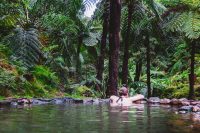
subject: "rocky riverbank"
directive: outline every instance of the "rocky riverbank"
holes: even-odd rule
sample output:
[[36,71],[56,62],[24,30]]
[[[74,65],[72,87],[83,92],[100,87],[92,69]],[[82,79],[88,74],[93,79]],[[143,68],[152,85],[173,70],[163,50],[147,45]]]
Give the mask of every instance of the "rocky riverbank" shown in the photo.
[[90,98],[86,99],[79,99],[64,97],[66,98],[50,98],[52,99],[36,98],[31,99],[23,98],[9,98],[5,100],[0,101],[0,107],[3,106],[12,106],[10,107],[21,105],[36,105],[53,104],[96,104],[107,103],[110,101],[107,99],[94,99]]
[[157,104],[168,105],[177,106],[179,107],[178,112],[181,113],[197,112],[200,113],[200,101],[193,100],[189,100],[185,98],[178,99],[172,98],[174,99],[161,99],[157,97],[152,97],[150,98],[146,101],[150,104]]
[[[49,99],[37,98],[30,99],[24,98],[9,98],[5,100],[0,101],[0,107],[3,106],[12,106],[10,107],[21,105],[34,105],[53,104],[96,104],[109,103],[109,99],[95,99],[91,98],[83,99],[78,99],[66,97],[64,98],[53,98]],[[191,100],[185,99],[187,98],[175,99],[161,99],[157,97],[152,97],[144,101],[145,100],[136,101],[135,104],[142,104],[146,103],[151,104],[170,105],[179,107],[178,112],[180,113],[199,112],[200,114],[200,101]]]

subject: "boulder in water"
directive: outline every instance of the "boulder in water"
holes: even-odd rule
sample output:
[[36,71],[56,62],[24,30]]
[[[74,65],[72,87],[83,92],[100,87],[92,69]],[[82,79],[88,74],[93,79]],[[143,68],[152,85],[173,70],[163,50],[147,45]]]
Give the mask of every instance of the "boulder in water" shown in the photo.
[[192,111],[195,112],[200,112],[200,107],[196,106],[193,106],[193,107]]
[[110,99],[99,99],[99,103],[109,103],[110,101]]
[[179,100],[175,98],[174,97],[171,101],[171,104],[174,105],[179,105]]
[[37,105],[46,104],[50,103],[50,101],[43,99],[45,100],[41,99],[33,99],[32,102],[33,105]]
[[4,101],[0,101],[0,106],[6,106],[11,105],[11,102],[13,101],[9,100],[2,100]]
[[160,98],[158,97],[151,97],[148,99],[148,103],[155,103],[153,104],[157,103],[160,103]]
[[193,106],[183,106],[177,110],[180,112],[183,111],[188,112],[192,112],[193,108]]
[[162,99],[160,99],[160,104],[170,104],[171,100],[166,98]]
[[200,106],[200,101],[191,101],[190,104],[193,105],[198,105],[199,104]]
[[73,99],[73,102],[77,104],[79,103],[83,103],[84,101],[81,99]]
[[56,104],[63,104],[67,101],[63,98],[54,98],[51,102],[51,103]]
[[18,105],[28,104],[32,104],[32,99],[20,98],[22,99],[19,99],[16,101]]
[[189,100],[185,98],[182,98],[178,100],[180,105],[186,106],[190,105],[190,101]]

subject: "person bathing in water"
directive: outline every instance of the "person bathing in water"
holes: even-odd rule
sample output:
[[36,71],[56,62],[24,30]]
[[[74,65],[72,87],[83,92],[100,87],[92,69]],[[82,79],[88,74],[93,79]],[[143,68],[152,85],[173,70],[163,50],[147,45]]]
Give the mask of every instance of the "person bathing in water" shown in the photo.
[[144,100],[145,99],[143,95],[139,94],[135,95],[136,96],[130,97],[128,95],[128,88],[124,87],[122,87],[119,91],[119,98],[118,96],[114,96],[114,95],[110,97],[110,102],[111,106],[129,106],[133,105],[133,102],[141,100]]

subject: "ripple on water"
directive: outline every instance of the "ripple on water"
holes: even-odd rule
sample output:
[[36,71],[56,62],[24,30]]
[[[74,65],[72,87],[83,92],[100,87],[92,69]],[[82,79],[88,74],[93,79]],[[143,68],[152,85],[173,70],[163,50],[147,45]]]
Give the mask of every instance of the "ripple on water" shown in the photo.
[[4,110],[0,110],[0,133],[7,133],[11,132],[18,133],[44,133],[42,132],[55,133],[59,132],[68,133],[113,133],[176,133],[200,133],[200,121],[198,121],[199,115],[197,114],[193,115],[189,114],[185,115],[175,114],[173,111],[177,109],[168,107],[158,106],[135,105],[131,107],[111,107],[108,105],[43,105],[41,106],[34,106],[30,108],[21,109],[11,108]]

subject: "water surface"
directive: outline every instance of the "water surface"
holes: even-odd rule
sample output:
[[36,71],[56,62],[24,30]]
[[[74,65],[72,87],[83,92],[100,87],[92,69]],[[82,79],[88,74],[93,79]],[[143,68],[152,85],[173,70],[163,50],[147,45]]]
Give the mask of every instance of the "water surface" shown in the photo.
[[21,108],[0,108],[0,133],[200,133],[200,121],[196,120],[194,116],[190,114],[182,115],[175,113],[178,108],[173,108],[169,106],[158,106],[136,105],[132,107],[111,107],[108,105],[82,105],[75,104],[71,105],[45,105],[29,107]]

